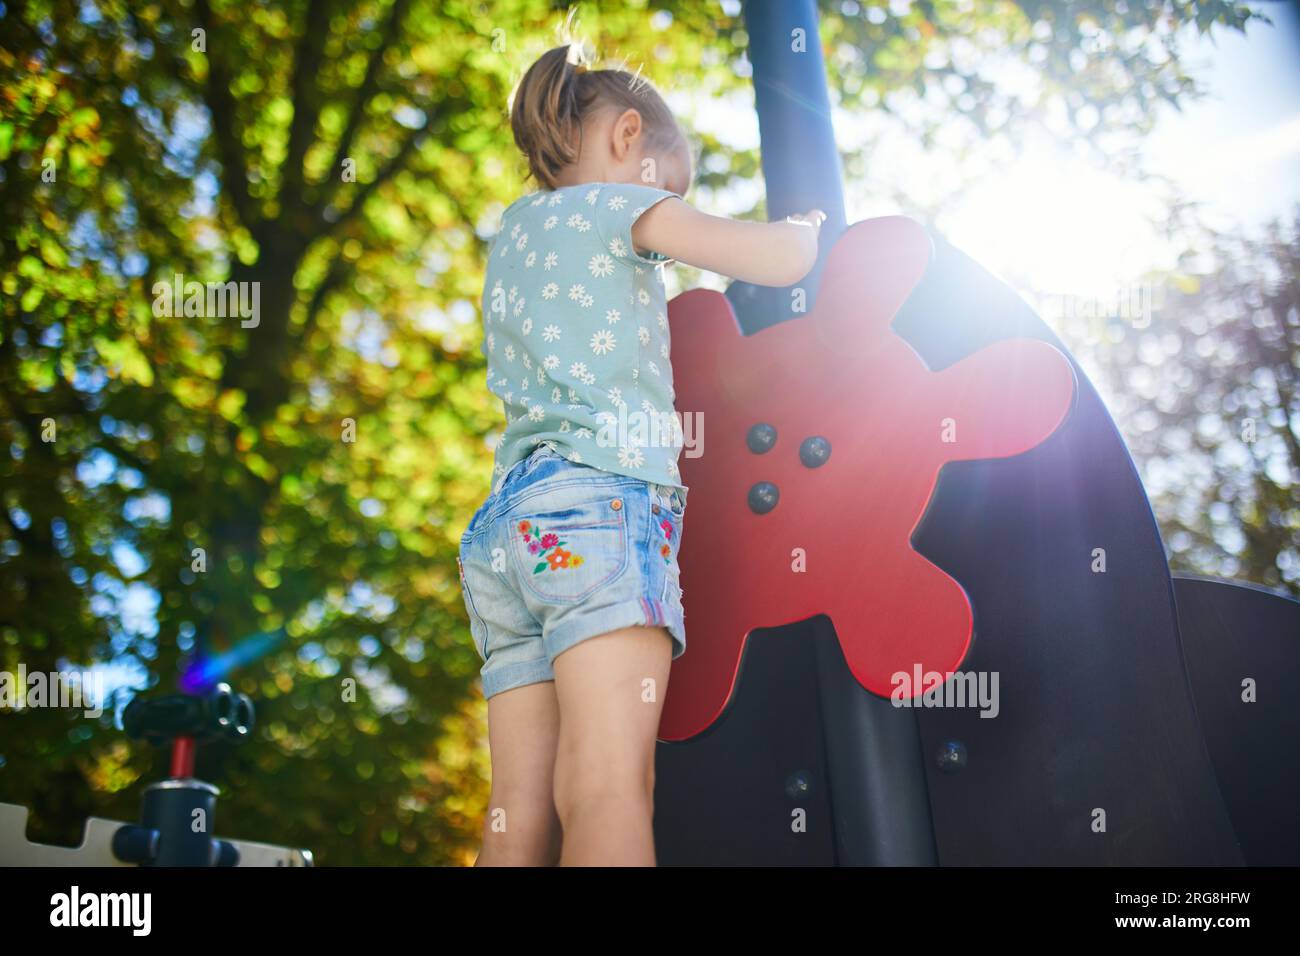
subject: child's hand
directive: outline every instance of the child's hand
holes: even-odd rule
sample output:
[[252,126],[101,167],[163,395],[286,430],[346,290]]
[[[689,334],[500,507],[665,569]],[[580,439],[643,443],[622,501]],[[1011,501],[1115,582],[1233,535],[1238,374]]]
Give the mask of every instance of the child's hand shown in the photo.
[[793,223],[810,225],[814,229],[814,234],[818,234],[821,227],[827,217],[825,213],[819,209],[814,209],[805,213],[799,214],[795,214],[788,216],[786,221]]

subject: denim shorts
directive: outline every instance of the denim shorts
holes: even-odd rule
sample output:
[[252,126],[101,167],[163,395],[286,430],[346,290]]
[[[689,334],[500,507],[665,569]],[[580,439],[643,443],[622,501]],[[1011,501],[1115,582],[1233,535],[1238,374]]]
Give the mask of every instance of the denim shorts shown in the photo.
[[513,468],[475,514],[461,540],[458,562],[471,633],[480,658],[483,695],[488,698],[509,689],[554,679],[552,665],[558,655],[584,640],[632,625],[665,626],[673,640],[673,660],[685,652],[684,616],[678,559],[685,507],[685,491],[572,462],[548,446],[542,445]]

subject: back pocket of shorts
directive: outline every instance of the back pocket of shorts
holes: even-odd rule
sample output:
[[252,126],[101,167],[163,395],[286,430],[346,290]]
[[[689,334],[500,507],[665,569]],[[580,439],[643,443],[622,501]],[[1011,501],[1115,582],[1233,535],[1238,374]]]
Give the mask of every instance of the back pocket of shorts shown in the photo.
[[626,570],[629,560],[626,517],[627,503],[621,496],[611,495],[608,499],[577,503],[570,507],[529,515],[515,516],[511,528],[511,550],[525,588],[536,597],[549,603],[576,604],[611,582]]

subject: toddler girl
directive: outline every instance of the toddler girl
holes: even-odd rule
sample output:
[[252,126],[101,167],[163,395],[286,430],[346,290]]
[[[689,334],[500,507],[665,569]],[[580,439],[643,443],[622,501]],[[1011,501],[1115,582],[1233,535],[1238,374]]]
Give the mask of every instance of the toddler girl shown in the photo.
[[672,259],[759,284],[782,286],[798,281],[815,263],[821,212],[768,224],[734,221],[700,213],[683,201],[693,174],[687,141],[663,99],[644,79],[619,69],[590,70],[576,45],[551,49],[527,71],[515,94],[510,117],[514,136],[540,189],[512,203],[490,248],[482,308],[488,385],[504,404],[506,427],[496,451],[492,491],[470,522],[460,544],[461,579],[488,709],[493,786],[478,865],[654,865],[652,814],[655,742],[671,662],[687,648],[677,567],[687,492],[677,467],[683,432],[676,414],[663,268]]

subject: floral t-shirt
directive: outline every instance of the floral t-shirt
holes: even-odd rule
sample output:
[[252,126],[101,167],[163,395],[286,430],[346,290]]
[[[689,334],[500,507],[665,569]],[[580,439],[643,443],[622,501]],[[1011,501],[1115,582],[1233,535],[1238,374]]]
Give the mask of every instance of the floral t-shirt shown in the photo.
[[483,300],[484,344],[489,388],[504,402],[507,426],[495,452],[494,487],[499,487],[510,469],[542,443],[574,462],[668,486],[682,487],[677,463],[684,436],[675,409],[662,255],[635,253],[630,230],[641,213],[674,193],[638,184],[591,183],[532,193],[516,201],[503,214],[501,227],[490,249]]

